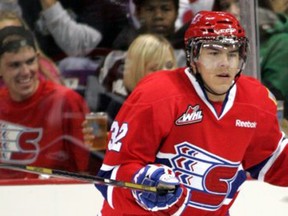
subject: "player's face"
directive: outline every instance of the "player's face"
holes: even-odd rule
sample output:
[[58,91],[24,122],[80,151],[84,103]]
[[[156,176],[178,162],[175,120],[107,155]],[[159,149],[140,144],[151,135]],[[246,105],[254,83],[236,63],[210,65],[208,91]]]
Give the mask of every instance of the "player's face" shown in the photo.
[[147,32],[152,33],[156,33],[164,36],[168,36],[174,32],[176,18],[177,18],[178,13],[176,9],[172,0],[147,0],[143,7],[139,10],[137,16],[141,24],[141,27]]
[[[239,50],[238,46],[226,46],[215,44],[204,44],[200,50],[199,57],[196,63],[199,73],[200,73],[205,85],[213,91],[219,94],[223,94],[223,93],[227,92],[233,83],[235,76],[240,70],[240,64]],[[225,95],[220,97],[214,95],[207,92],[208,96],[212,100],[221,100],[225,98]]]
[[22,47],[19,51],[15,52],[6,52],[1,56],[0,61],[0,73],[6,86],[8,87],[11,98],[16,101],[20,101],[24,100],[28,98],[35,93],[39,84],[38,75],[39,66],[38,63],[38,53],[31,47],[25,46],[27,47]]

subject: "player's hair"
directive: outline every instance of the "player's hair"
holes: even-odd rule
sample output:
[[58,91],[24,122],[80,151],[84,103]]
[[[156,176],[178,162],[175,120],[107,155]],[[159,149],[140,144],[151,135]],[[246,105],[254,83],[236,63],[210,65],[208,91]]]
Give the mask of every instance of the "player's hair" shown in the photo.
[[[124,69],[124,84],[128,91],[132,91],[140,80],[144,77],[147,73],[163,69],[172,69],[176,67],[176,60],[173,48],[169,42],[163,36],[151,34],[143,34],[134,39],[134,40],[129,47],[126,57]],[[146,71],[148,64],[155,64],[155,69],[152,71]]]

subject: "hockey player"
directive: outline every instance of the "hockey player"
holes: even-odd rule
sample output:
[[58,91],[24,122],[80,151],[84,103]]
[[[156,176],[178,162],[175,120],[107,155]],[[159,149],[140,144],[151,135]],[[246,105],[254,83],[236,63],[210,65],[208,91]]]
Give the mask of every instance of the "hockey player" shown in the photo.
[[278,125],[275,100],[266,88],[256,79],[241,74],[246,61],[248,42],[244,30],[234,16],[226,12],[220,12],[200,11],[193,19],[185,35],[187,67],[168,72],[157,72],[145,77],[133,91],[122,107],[111,127],[111,137],[105,157],[99,175],[103,177],[149,185],[171,189],[174,185],[174,190],[163,194],[96,185],[103,195],[105,199],[102,210],[102,215],[186,215],[206,215],[228,215],[231,206],[239,191],[239,187],[245,180],[248,172],[253,178],[276,185],[288,186],[288,142]]

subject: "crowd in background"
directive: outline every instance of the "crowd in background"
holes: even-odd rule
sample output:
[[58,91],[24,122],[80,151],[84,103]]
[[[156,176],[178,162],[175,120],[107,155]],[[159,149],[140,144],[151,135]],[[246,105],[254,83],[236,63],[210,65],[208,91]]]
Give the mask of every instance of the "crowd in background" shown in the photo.
[[[40,52],[40,78],[50,80],[61,85],[65,85],[79,93],[86,101],[90,111],[103,111],[108,112],[111,123],[125,99],[144,75],[164,68],[169,69],[186,66],[184,39],[184,34],[193,15],[200,10],[226,10],[240,18],[240,8],[237,0],[145,0],[86,0],[82,1],[76,0],[2,0],[0,4],[0,28],[7,26],[23,26],[33,32],[37,40],[37,48]],[[288,55],[287,47],[288,43],[288,32],[287,15],[288,7],[286,1],[258,0],[257,14],[259,27],[261,80],[270,90],[279,101],[284,101],[284,118],[288,119],[287,105],[288,101],[288,64],[285,60]],[[172,52],[165,61],[163,54],[159,54],[154,50],[147,51],[150,58],[136,56],[145,52],[145,40],[136,46],[137,40],[141,40],[141,35],[150,36],[155,40],[162,41],[150,45],[151,40],[146,38],[148,47],[160,50],[157,46],[167,46],[165,53]],[[141,57],[144,62],[140,70]],[[137,65],[140,73],[136,74]],[[151,53],[156,54],[151,59]],[[152,66],[146,66],[153,61]],[[131,66],[133,61],[136,66]],[[276,4],[282,1],[282,5]]]

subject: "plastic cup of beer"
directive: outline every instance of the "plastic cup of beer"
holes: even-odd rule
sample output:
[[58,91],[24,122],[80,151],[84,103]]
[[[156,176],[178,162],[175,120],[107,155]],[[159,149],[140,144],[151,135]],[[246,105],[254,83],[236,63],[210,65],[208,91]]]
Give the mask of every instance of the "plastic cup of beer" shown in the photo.
[[107,113],[103,112],[92,112],[88,114],[86,114],[87,126],[93,128],[93,133],[95,137],[93,141],[92,139],[92,143],[91,150],[102,150],[106,149],[107,137],[108,121],[108,117]]

